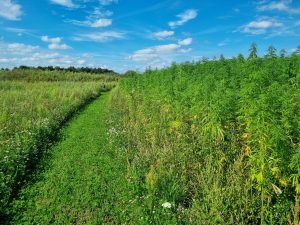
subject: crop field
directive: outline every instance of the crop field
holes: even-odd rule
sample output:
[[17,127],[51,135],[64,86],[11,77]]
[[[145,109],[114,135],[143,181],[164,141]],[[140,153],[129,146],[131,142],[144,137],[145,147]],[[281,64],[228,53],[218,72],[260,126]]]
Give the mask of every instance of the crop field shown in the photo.
[[40,1],[0,0],[0,225],[246,225],[300,225],[300,0],[186,0],[44,0]]
[[201,224],[299,224],[300,210],[300,107],[300,58],[299,53],[277,56],[271,46],[264,57],[257,57],[256,46],[252,44],[249,57],[245,58],[241,55],[235,58],[203,59],[197,62],[175,64],[164,69],[147,70],[143,73],[129,71],[121,77],[114,74],[95,74],[75,72],[31,69],[17,69],[0,72],[0,196],[1,206],[0,221],[4,224]]
[[[241,56],[232,59],[204,60],[194,63],[186,63],[159,70],[148,70],[142,75],[131,72],[127,73],[127,77],[121,80],[112,99],[113,108],[112,113],[116,121],[114,136],[125,144],[124,148],[127,160],[127,171],[129,179],[136,187],[140,203],[145,207],[144,211],[147,216],[143,224],[299,224],[300,206],[300,125],[300,59],[299,55],[277,57],[272,50],[263,58],[258,58],[255,53],[256,49],[253,45],[248,60]],[[169,215],[161,206],[170,203]]]

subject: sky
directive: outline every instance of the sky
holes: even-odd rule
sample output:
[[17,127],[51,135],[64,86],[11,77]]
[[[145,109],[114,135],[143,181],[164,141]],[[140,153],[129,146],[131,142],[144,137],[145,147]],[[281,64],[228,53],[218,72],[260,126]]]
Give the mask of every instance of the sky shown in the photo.
[[72,66],[79,67],[83,66],[109,68],[121,73],[130,70],[142,71],[148,68],[163,68],[174,62],[196,61],[204,57],[211,58],[222,54],[226,57],[233,57],[241,53],[247,56],[249,47],[253,41],[257,44],[260,55],[264,55],[268,46],[273,45],[278,51],[283,48],[288,52],[293,52],[300,43],[300,0],[251,0],[146,0],[37,0],[33,1],[17,0],[0,0],[0,68],[10,68],[21,65],[34,66],[58,66],[65,67]]

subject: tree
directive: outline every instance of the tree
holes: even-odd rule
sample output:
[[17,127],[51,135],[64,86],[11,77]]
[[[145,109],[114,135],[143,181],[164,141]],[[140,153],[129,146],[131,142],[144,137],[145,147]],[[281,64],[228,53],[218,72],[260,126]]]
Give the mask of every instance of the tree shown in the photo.
[[249,50],[249,54],[248,59],[254,59],[258,57],[257,54],[257,47],[256,43],[252,43]]
[[220,61],[225,61],[225,58],[223,54],[221,54],[220,57]]
[[279,54],[280,54],[281,59],[282,58],[286,57],[286,53],[287,53],[285,49],[281,49]]
[[239,62],[244,62],[245,60],[244,56],[242,56],[244,55],[240,53],[237,58]]
[[269,47],[267,51],[267,54],[264,56],[267,58],[276,58],[277,56],[276,52],[277,50],[272,45],[270,46]]
[[294,52],[295,55],[300,55],[300,46],[299,44]]

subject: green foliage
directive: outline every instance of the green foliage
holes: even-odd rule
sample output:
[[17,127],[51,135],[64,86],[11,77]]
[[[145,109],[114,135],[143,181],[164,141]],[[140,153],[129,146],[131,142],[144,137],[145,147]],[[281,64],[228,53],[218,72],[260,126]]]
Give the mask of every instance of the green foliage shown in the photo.
[[59,71],[48,70],[28,69],[15,69],[10,71],[0,70],[0,80],[21,81],[33,82],[37,82],[46,81],[44,82],[64,81],[85,82],[89,81],[112,82],[117,81],[121,78],[113,73],[101,74],[94,74],[82,72]]
[[[102,80],[97,78],[95,81],[91,80],[89,74],[79,74],[81,82],[78,81],[76,76],[76,81],[72,81],[73,74],[57,74],[54,72],[45,72],[40,74],[36,71],[26,71],[24,75],[19,71],[8,72],[2,71],[0,77],[0,177],[0,216],[8,210],[7,205],[11,197],[22,183],[24,179],[31,169],[35,167],[42,153],[52,142],[62,124],[74,113],[92,99],[99,96],[100,92],[108,90],[114,86],[114,82],[106,82],[106,77]],[[52,77],[61,77],[53,82],[39,81],[41,80],[53,80]],[[20,77],[17,76],[21,73]]]
[[257,47],[256,43],[252,43],[249,50],[249,54],[248,59],[254,59],[258,57],[257,54]]
[[89,105],[63,128],[62,134],[65,138],[61,139],[56,145],[52,147],[48,157],[43,160],[43,169],[36,177],[35,182],[31,182],[24,187],[18,197],[13,202],[10,207],[13,217],[10,224],[128,224],[139,221],[143,215],[143,208],[137,205],[138,201],[134,195],[134,187],[129,181],[131,179],[126,176],[126,164],[122,153],[117,146],[111,144],[109,136],[112,130],[109,132],[107,121],[108,121],[107,105],[109,94],[105,93]]
[[272,46],[269,46],[268,50],[267,51],[266,57],[269,58],[276,58],[277,57],[276,53],[276,49]]
[[286,57],[287,52],[286,51],[285,49],[281,49],[279,54],[280,54],[281,59],[282,58]]
[[[142,75],[132,75],[120,81],[119,88],[115,93],[111,115],[117,119],[117,132],[125,131],[121,142],[126,143],[127,166],[132,175],[132,180],[137,186],[138,194],[149,209],[147,213],[148,223],[159,224],[299,224],[300,166],[299,140],[300,102],[300,57],[295,55],[288,57],[276,57],[275,49],[270,47],[266,58],[258,58],[256,45],[252,44],[249,59],[245,60],[241,55],[235,59],[205,60],[194,63],[174,64],[170,68],[158,70],[148,70]],[[160,205],[166,201],[171,203],[173,208],[168,216],[161,216],[159,221],[155,215],[164,215],[165,209]]]

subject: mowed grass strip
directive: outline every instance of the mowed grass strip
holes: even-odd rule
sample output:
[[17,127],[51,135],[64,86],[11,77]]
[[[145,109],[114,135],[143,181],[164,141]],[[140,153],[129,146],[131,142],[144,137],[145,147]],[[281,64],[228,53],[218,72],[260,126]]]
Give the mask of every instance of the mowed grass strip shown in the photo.
[[126,177],[126,165],[124,157],[118,149],[110,144],[107,123],[107,118],[108,114],[107,107],[109,93],[105,93],[72,120],[62,132],[64,137],[51,151],[50,161],[46,169],[39,177],[38,181],[23,188],[17,200],[12,203],[12,208],[15,214],[10,224],[104,224],[125,223],[133,219],[131,212],[138,216],[137,209],[132,209],[129,203],[133,188],[130,187]]

